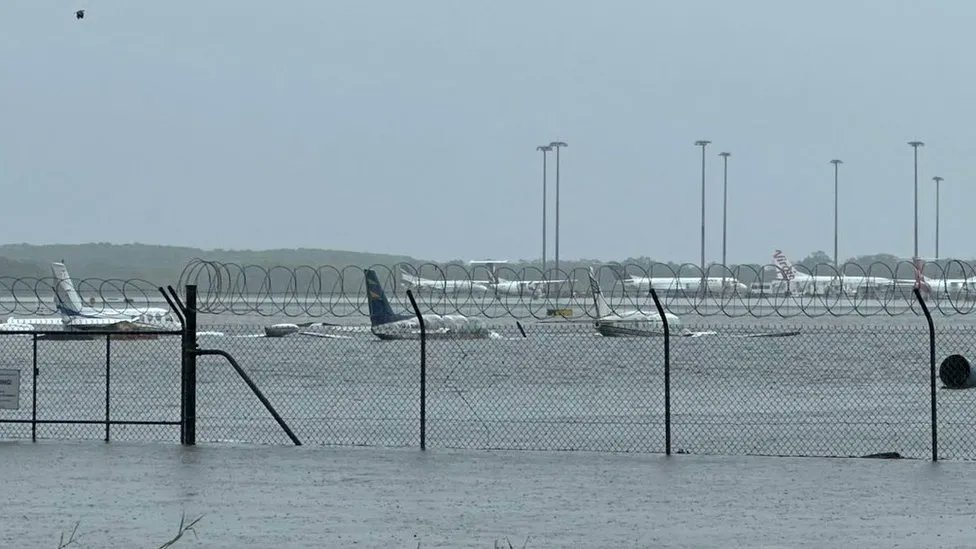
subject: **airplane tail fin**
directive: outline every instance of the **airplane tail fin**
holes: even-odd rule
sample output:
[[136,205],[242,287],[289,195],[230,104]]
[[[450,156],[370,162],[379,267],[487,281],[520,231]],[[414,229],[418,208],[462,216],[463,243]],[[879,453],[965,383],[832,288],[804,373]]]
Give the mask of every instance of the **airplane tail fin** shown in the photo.
[[598,317],[603,317],[610,314],[610,309],[602,294],[602,291],[593,271],[592,266],[589,270],[589,279],[591,290],[593,296],[597,314]]
[[83,307],[82,299],[76,290],[70,277],[65,265],[62,263],[56,262],[52,264],[52,270],[55,280],[55,290],[56,308],[63,314],[70,316],[80,314]]
[[400,320],[400,317],[394,313],[376,274],[372,269],[364,269],[366,284],[367,298],[370,316],[371,325],[376,326]]
[[400,265],[397,265],[396,268],[398,275],[399,280],[408,287],[420,286],[419,285],[420,278],[419,274],[416,274],[408,272]]
[[931,293],[932,288],[927,279],[924,275],[923,272],[924,263],[920,260],[916,258],[913,262],[913,266],[915,287],[919,289],[922,293],[927,295]]
[[773,259],[778,268],[777,278],[784,280],[794,280],[796,276],[796,271],[791,263],[782,251],[777,249],[773,254]]
[[609,263],[604,266],[612,270],[619,280],[624,281],[630,280],[631,276],[627,273],[625,267],[618,263]]

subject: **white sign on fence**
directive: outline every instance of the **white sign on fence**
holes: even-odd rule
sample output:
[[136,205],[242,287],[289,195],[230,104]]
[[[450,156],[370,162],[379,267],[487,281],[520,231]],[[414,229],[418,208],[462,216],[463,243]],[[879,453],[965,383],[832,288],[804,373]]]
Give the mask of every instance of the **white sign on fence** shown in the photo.
[[6,369],[0,369],[0,409],[19,409],[20,380],[20,370]]

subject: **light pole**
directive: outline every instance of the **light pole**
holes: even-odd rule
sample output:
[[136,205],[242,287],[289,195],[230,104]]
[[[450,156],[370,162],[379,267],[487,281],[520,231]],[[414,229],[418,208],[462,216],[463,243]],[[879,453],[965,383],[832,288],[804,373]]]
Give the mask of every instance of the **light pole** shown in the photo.
[[536,151],[541,151],[543,155],[543,168],[542,172],[543,176],[542,185],[542,269],[543,275],[545,277],[547,261],[547,209],[546,205],[547,193],[547,153],[552,150],[552,146],[545,145],[536,147]]
[[700,146],[702,150],[701,177],[701,246],[700,265],[703,282],[705,277],[705,150],[710,141],[704,140],[695,141],[695,146]]
[[560,222],[560,148],[568,146],[567,143],[559,141],[552,141],[549,146],[555,149],[556,153],[556,198],[555,211],[556,215],[555,226],[555,264],[557,275],[560,267],[559,262],[559,248]]
[[940,183],[945,179],[936,175],[933,179],[936,184],[936,220],[935,243],[935,259],[938,260],[940,256],[939,251],[939,216],[940,194]]
[[915,287],[919,288],[919,278],[918,241],[918,148],[925,145],[920,141],[912,141],[907,143],[913,148],[914,156],[914,227],[913,250],[913,266],[915,270]]
[[723,218],[722,241],[722,254],[723,276],[727,269],[726,250],[727,252],[727,174],[728,158],[732,154],[728,152],[721,152],[719,156],[723,157],[724,168],[723,173]]
[[843,163],[843,161],[839,159],[834,159],[830,161],[834,166],[834,248],[834,265],[836,270],[839,265],[838,258],[838,181],[839,165]]

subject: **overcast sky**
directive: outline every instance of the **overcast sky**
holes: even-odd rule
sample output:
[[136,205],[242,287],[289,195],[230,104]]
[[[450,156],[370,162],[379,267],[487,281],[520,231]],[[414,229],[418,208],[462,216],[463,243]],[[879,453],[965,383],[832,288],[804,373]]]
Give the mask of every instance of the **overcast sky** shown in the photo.
[[[721,248],[722,151],[729,151],[729,262],[768,262],[775,247],[798,259],[818,248],[833,253],[833,158],[841,158],[840,256],[882,252],[912,255],[913,181],[911,139],[926,141],[919,154],[920,255],[934,255],[934,175],[942,176],[941,255],[974,257],[976,77],[973,67],[975,2],[964,1],[607,1],[492,1],[252,2],[237,0],[145,2],[98,0],[7,0],[0,21],[0,241],[37,243],[134,242],[230,248],[314,247],[408,254],[420,258],[538,258],[541,254],[541,155],[534,147],[558,139],[570,144],[561,154],[561,257],[609,259],[636,256],[697,262],[699,255],[701,139],[707,139],[706,258],[719,260]],[[74,19],[76,8],[87,8],[85,20]],[[550,192],[554,187],[554,157],[550,162]]]

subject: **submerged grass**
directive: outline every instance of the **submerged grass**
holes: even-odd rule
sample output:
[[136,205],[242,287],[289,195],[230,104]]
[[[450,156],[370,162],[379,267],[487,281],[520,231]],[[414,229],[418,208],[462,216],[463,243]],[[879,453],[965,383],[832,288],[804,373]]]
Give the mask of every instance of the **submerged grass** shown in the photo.
[[[197,537],[195,526],[203,519],[204,515],[199,516],[188,523],[186,521],[186,517],[185,512],[181,514],[181,518],[176,535],[168,541],[157,547],[156,549],[167,549],[173,546],[188,532],[193,533],[194,537]],[[77,521],[65,540],[65,532],[61,532],[59,540],[58,549],[63,549],[75,546],[81,547],[79,540],[81,536],[77,534],[81,521]]]

